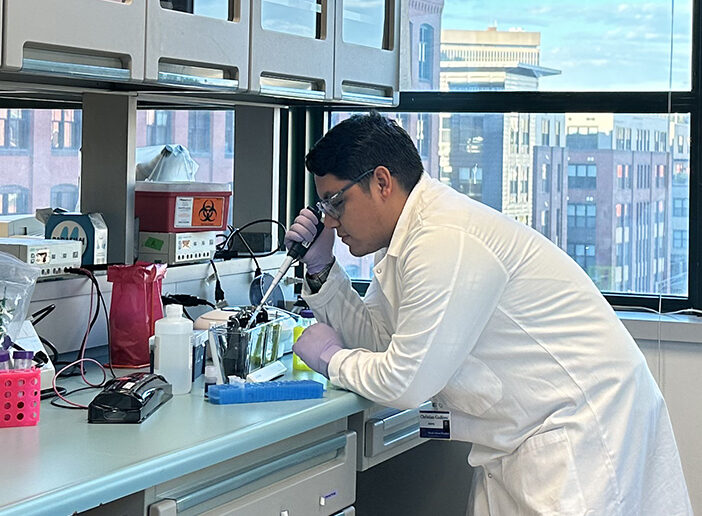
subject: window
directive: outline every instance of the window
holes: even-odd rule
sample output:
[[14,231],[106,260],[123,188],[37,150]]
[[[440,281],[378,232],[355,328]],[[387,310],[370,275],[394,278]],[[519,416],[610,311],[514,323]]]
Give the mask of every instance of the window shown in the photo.
[[[674,216],[673,198],[688,198],[692,204],[702,182],[690,177],[689,141],[691,128],[697,128],[702,111],[702,74],[697,61],[692,62],[692,42],[700,39],[693,31],[693,3],[658,0],[620,4],[583,2],[579,0],[525,2],[515,11],[513,2],[475,3],[447,0],[442,3],[410,2],[408,13],[417,39],[410,49],[411,76],[392,116],[408,113],[412,121],[424,112],[437,121],[441,136],[429,144],[425,164],[428,174],[541,232],[548,210],[553,241],[576,257],[604,292],[620,294],[642,305],[650,302],[639,294],[663,294],[671,304],[688,302],[688,252],[672,248],[673,231],[700,225],[688,215]],[[415,71],[425,59],[419,52],[419,27],[426,23],[434,29],[433,92]],[[569,205],[593,205],[597,217],[584,216],[585,226],[567,230]],[[483,180],[470,191],[466,180],[475,166]],[[691,263],[699,264],[701,245],[689,243]],[[543,164],[550,165],[551,192],[545,192]],[[570,222],[580,224],[582,208],[574,207]],[[579,112],[580,107],[602,106],[599,112]],[[660,105],[661,112],[651,112],[652,101]],[[702,284],[693,293],[702,300]],[[413,121],[409,136],[418,138]],[[523,194],[525,182],[531,187]]]
[[[635,168],[654,154],[650,152],[645,156],[616,150],[614,134],[610,132],[609,147],[585,149],[555,146],[555,137],[547,148],[534,141],[527,147],[520,145],[514,150],[512,140],[522,139],[522,129],[529,117],[513,113],[390,113],[386,115],[400,119],[419,148],[424,144],[413,123],[426,117],[442,126],[442,142],[431,142],[422,152],[440,159],[424,164],[428,173],[458,191],[490,206],[532,227],[575,256],[577,245],[586,246],[591,254],[580,254],[580,262],[604,291],[685,294],[685,283],[669,281],[668,272],[674,253],[671,243],[673,227],[666,231],[665,213],[674,213],[673,198],[663,191],[653,196],[650,186],[645,193],[631,190],[638,180],[652,182],[648,178],[649,168]],[[624,115],[596,114],[603,127],[584,130],[605,135],[614,118]],[[637,123],[656,125],[661,118],[657,115],[635,115]],[[554,119],[566,120],[571,114],[546,114],[554,127]],[[689,214],[674,218],[683,229],[687,227]],[[330,124],[335,125],[346,113],[330,113]],[[349,255],[346,262],[339,258],[341,266],[359,263],[358,259]],[[689,197],[689,186],[683,185],[676,197]],[[542,128],[541,114],[531,114],[537,128]],[[640,197],[651,198],[650,206],[639,206]],[[687,255],[676,258],[682,270]],[[690,161],[680,159],[681,169],[687,169]],[[601,252],[595,265],[594,248]],[[557,187],[547,186],[555,181]],[[358,270],[371,272],[359,266]]]
[[685,217],[689,216],[689,202],[688,198],[673,198],[673,217]]
[[[0,109],[0,214],[18,214],[34,213],[36,209],[59,205],[72,210],[76,208],[78,186],[80,178],[80,158],[79,154],[81,129],[82,110],[21,109]],[[67,193],[69,189],[76,192],[73,197]]]
[[651,187],[651,165],[637,165],[637,179],[636,184],[637,188],[642,189],[647,189]]
[[568,187],[574,189],[595,189],[597,186],[596,182],[597,172],[597,167],[593,164],[568,164]]
[[29,195],[29,191],[27,188],[17,185],[7,185],[5,186],[0,186],[0,215],[23,214],[30,213]]
[[208,155],[211,151],[211,112],[207,111],[189,111],[188,134],[188,148],[191,153],[195,155]]
[[595,273],[596,257],[596,248],[595,244],[589,243],[569,243],[567,251],[570,256],[592,277]]
[[550,137],[550,120],[546,119],[542,119],[541,136],[541,146],[549,146]]
[[592,204],[586,204],[568,203],[568,230],[579,228],[589,228],[591,229],[596,227],[596,205]]
[[541,214],[541,222],[540,231],[544,236],[550,237],[550,210],[544,210]]
[[71,184],[61,184],[51,187],[51,208],[62,208],[69,211],[76,211],[78,204],[78,186]]
[[688,230],[673,230],[673,247],[676,249],[687,249],[688,239]]
[[147,145],[162,145],[172,143],[172,118],[173,114],[171,111],[155,110],[146,112],[146,139]]
[[541,166],[541,193],[550,193],[551,173],[551,165],[544,162]]
[[29,147],[29,122],[30,114],[29,110],[15,109],[0,109],[0,150],[27,150]]
[[51,110],[51,144],[52,150],[65,150],[76,151],[80,148],[82,124],[81,115],[82,112],[77,110]]
[[418,76],[420,80],[428,81],[432,81],[433,75],[432,59],[433,55],[434,47],[433,41],[434,37],[434,30],[429,24],[422,24],[419,29],[418,67]]
[[664,165],[657,165],[656,184],[656,188],[666,188],[666,177],[667,167]]
[[617,182],[617,187],[620,189],[631,189],[632,183],[630,173],[630,164],[620,164],[616,166]]

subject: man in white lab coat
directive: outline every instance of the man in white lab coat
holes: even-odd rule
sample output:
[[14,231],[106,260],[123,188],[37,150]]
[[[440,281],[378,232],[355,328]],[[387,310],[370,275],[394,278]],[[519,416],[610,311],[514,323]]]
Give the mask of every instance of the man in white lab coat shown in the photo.
[[[470,513],[485,515],[686,515],[692,512],[666,405],[638,347],[587,274],[557,246],[533,230],[439,183],[423,172],[420,157],[405,130],[376,113],[350,118],[330,130],[307,155],[307,167],[313,173],[326,228],[304,257],[307,269],[303,295],[320,323],[307,329],[293,348],[303,360],[337,384],[378,403],[397,408],[414,408],[431,398],[437,418],[451,419],[435,435],[473,443],[468,462],[477,468],[472,487]],[[332,256],[334,230],[355,257],[376,252],[371,285],[363,300],[352,288],[350,280]],[[311,210],[303,210],[286,235],[286,242],[311,240],[317,220]]]

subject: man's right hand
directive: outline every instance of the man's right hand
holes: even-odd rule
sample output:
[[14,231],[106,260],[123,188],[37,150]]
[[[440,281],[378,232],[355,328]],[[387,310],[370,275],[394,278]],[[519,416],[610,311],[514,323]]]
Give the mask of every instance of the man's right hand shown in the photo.
[[[333,259],[334,230],[326,226],[319,237],[310,247],[300,261],[306,265],[308,274],[316,274],[323,270]],[[313,240],[316,234],[316,227],[318,220],[314,213],[305,207],[296,218],[293,223],[285,234],[284,242],[288,250],[295,242],[309,242]]]

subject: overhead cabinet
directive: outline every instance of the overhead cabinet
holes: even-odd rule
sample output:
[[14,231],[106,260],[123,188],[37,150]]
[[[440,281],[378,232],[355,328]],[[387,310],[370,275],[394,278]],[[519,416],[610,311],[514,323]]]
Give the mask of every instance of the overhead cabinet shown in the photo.
[[144,66],[145,3],[140,0],[131,0],[128,4],[117,0],[4,0],[4,10],[2,49],[2,69],[9,71],[21,71],[53,75],[65,75],[81,78],[99,78],[109,80],[143,81]]
[[0,22],[4,31],[1,42],[2,70],[103,80],[142,83],[224,90],[287,98],[383,105],[393,105],[398,99],[400,43],[400,0],[154,0],[0,0]]
[[249,2],[232,0],[146,0],[147,6],[145,77],[147,81],[173,85],[213,87],[241,90],[248,90],[249,48]]
[[251,0],[250,63],[250,90],[254,93],[304,99],[331,100],[334,64],[334,3],[329,0]]
[[385,105],[397,104],[399,90],[400,0],[379,0],[371,3],[359,0],[337,0],[335,18],[335,48],[333,98],[337,100]]

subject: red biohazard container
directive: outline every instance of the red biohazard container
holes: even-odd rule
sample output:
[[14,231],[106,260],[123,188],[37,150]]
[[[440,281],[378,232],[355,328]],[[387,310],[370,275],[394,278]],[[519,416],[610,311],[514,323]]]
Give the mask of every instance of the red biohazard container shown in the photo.
[[40,378],[40,370],[36,368],[0,371],[0,427],[32,426],[38,424],[40,409],[40,393],[41,389]]
[[161,183],[141,181],[136,183],[135,192],[135,214],[139,219],[139,231],[174,233],[200,231],[210,231],[225,230],[227,226],[230,197],[232,193],[227,183],[177,182],[165,182]]

